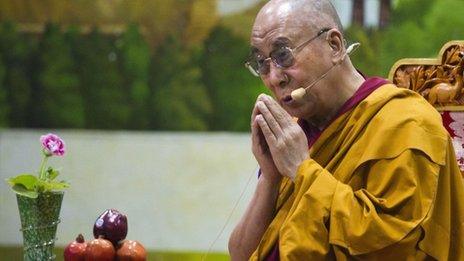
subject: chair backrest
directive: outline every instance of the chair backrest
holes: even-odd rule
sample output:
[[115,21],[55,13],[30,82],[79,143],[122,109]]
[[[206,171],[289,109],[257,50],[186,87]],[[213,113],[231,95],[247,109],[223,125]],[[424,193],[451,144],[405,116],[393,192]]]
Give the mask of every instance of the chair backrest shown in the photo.
[[410,58],[402,59],[396,62],[391,69],[389,75],[389,80],[399,87],[410,89],[419,93],[433,105],[440,113],[442,117],[443,123],[452,138],[458,164],[464,178],[464,71],[464,41],[450,41],[442,47],[437,58],[432,59],[420,58]]

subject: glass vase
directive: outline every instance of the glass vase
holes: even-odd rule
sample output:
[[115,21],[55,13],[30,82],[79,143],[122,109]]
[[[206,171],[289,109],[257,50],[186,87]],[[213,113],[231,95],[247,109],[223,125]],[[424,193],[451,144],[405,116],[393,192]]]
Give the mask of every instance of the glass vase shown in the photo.
[[38,198],[30,198],[17,194],[17,200],[21,222],[21,229],[23,237],[23,256],[25,261],[48,260],[55,260],[55,255],[53,250],[56,239],[57,226],[60,221],[59,216],[64,192],[46,192],[44,193],[39,193]]

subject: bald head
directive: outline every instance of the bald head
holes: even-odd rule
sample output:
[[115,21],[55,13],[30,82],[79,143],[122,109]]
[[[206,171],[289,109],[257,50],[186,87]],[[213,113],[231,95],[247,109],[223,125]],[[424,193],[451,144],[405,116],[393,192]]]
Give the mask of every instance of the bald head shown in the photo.
[[255,22],[255,26],[262,28],[263,25],[269,25],[273,23],[285,23],[290,26],[301,27],[307,32],[311,31],[312,32],[320,30],[322,28],[336,28],[343,34],[343,29],[338,15],[330,0],[271,0],[261,9],[256,18]]
[[[356,70],[349,59],[338,14],[329,0],[270,0],[260,11],[255,20],[250,40],[251,50],[249,65],[254,74],[260,76],[263,82],[272,92],[283,108],[291,115],[298,118],[302,118],[318,126],[323,126],[326,122],[356,90],[365,80]],[[303,88],[301,98],[297,103],[293,92]]]

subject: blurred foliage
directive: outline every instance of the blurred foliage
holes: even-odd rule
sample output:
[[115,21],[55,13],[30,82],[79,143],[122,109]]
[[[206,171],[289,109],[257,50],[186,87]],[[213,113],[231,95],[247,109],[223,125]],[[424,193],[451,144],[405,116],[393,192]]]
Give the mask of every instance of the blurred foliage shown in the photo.
[[442,46],[443,42],[447,40],[464,39],[464,22],[462,10],[464,10],[464,1],[448,0],[441,0],[439,1],[435,0],[433,5],[428,15],[424,17],[424,26],[422,29],[423,33],[427,38],[425,46],[427,52],[433,52]]
[[251,29],[254,22],[256,16],[260,9],[266,4],[268,0],[261,0],[257,5],[241,13],[233,14],[222,18],[220,22],[223,26],[231,29],[234,34],[243,38],[247,41],[250,39]]
[[104,2],[113,2],[111,1],[79,0],[70,1],[54,0],[33,1],[27,0],[2,0],[0,3],[0,18],[3,20],[10,20],[22,23],[45,23],[49,22],[56,23],[78,23],[95,24],[101,21],[105,18],[101,9],[97,8],[99,3]]
[[[149,127],[149,118],[150,110],[149,106],[150,96],[149,77],[150,55],[150,49],[140,33],[137,26],[132,24],[117,42],[119,52],[121,72],[121,76],[123,77],[123,85],[129,90],[129,105],[132,109],[129,124],[129,128],[134,129],[145,129]],[[116,53],[109,53],[109,60],[112,56],[116,59]]]
[[0,21],[13,21],[27,25],[41,24],[49,22],[62,25],[68,25],[75,24],[101,27],[106,26],[116,28],[120,25],[135,23],[142,28],[150,45],[155,46],[165,38],[171,32],[181,32],[184,37],[184,43],[199,43],[208,35],[209,31],[215,24],[218,18],[216,12],[216,0],[100,0],[44,0],[40,1],[22,0],[0,0]]
[[218,18],[213,10],[216,10],[216,0],[198,0],[194,1],[191,1],[191,5],[189,15],[189,20],[187,26],[185,30],[185,43],[192,46],[198,45],[202,43],[209,34],[211,29],[217,24]]
[[3,104],[9,108],[3,110],[8,111],[8,121],[10,127],[31,127],[30,120],[31,122],[31,97],[33,89],[31,78],[31,71],[33,67],[34,56],[37,42],[32,37],[19,34],[12,23],[7,22],[0,25],[0,52],[2,56],[5,73],[1,84],[5,91],[7,102]]
[[376,30],[367,30],[362,28],[358,26],[353,26],[345,30],[345,36],[347,39],[349,44],[352,42],[358,42],[362,45],[351,55],[351,59],[358,69],[366,75],[376,75],[380,70],[381,63],[380,62],[378,50],[379,43],[382,38],[380,33]]
[[[0,57],[0,127],[23,127],[121,129],[248,131],[252,106],[259,92],[268,92],[259,79],[253,76],[244,68],[243,63],[249,51],[249,35],[256,14],[265,1],[241,13],[217,18],[215,0],[98,0],[46,1],[6,0],[0,2]],[[345,30],[348,42],[360,41],[363,45],[351,56],[354,65],[367,75],[387,76],[391,67],[398,59],[410,57],[436,57],[444,42],[464,38],[464,20],[459,10],[464,10],[464,0],[395,0],[391,15],[391,25],[384,29],[352,27]],[[43,33],[25,28],[25,23],[49,23]],[[124,29],[120,32],[108,30],[108,25]]]
[[362,43],[361,47],[352,55],[352,60],[356,67],[368,75],[376,75],[387,77],[390,69],[397,60],[404,58],[433,58],[437,57],[439,51],[444,44],[449,41],[454,40],[464,39],[464,31],[460,29],[464,27],[464,19],[462,19],[462,14],[457,10],[464,10],[464,1],[456,0],[430,0],[426,1],[418,0],[397,0],[392,11],[391,25],[384,30],[370,29],[364,29],[356,27],[352,27],[346,30],[346,35],[349,41],[358,41]]
[[147,30],[147,37],[151,43],[155,45],[164,39],[170,32],[174,31],[179,32],[185,29],[187,22],[190,4],[188,3],[191,1],[177,0],[168,1],[164,0],[124,0],[114,3],[114,1],[98,0],[97,2],[102,6],[101,10],[106,10],[105,16],[108,23],[136,23],[138,24]]
[[9,107],[7,101],[7,91],[5,87],[4,80],[6,72],[6,69],[4,64],[3,61],[1,53],[0,54],[0,128],[9,126],[8,117],[9,111]]
[[72,47],[74,59],[76,63],[74,69],[79,78],[79,88],[83,97],[84,107],[86,118],[85,128],[97,129],[127,128],[127,122],[130,115],[130,111],[128,97],[128,92],[122,82],[123,80],[117,60],[117,51],[114,40],[103,35],[95,28],[89,35],[82,35],[75,31],[68,32],[68,41]]
[[48,24],[44,32],[42,40],[39,45],[37,56],[38,63],[36,69],[36,77],[37,84],[33,94],[33,127],[43,127],[52,126],[62,128],[79,128],[84,127],[84,107],[83,98],[79,90],[79,77],[74,71],[74,60],[72,56],[71,48],[66,42],[64,36],[56,25]]
[[442,0],[395,0],[394,3],[394,8],[390,18],[390,26],[392,27],[403,24],[408,22],[415,23],[419,26],[423,26],[423,19],[430,11],[434,3]]
[[170,35],[159,47],[152,61],[150,83],[153,94],[152,102],[153,106],[152,118],[153,128],[163,130],[207,130],[208,126],[206,120],[207,115],[211,112],[211,101],[201,81],[201,73],[199,69],[192,60],[192,53],[181,44],[178,36],[174,35]]
[[213,103],[213,113],[209,119],[211,130],[224,130],[241,131],[248,130],[250,123],[250,116],[254,101],[261,88],[258,87],[261,85],[259,78],[254,77],[245,69],[244,64],[249,49],[247,41],[232,34],[231,30],[222,26],[219,26],[214,29],[209,37],[205,42],[204,51],[200,61],[203,74],[203,80]]

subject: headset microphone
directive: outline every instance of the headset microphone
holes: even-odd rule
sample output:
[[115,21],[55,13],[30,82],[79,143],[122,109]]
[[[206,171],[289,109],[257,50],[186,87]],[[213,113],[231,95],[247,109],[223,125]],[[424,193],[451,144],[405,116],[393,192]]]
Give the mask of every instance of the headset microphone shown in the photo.
[[306,95],[307,91],[311,88],[318,82],[322,79],[326,77],[329,72],[338,65],[339,65],[345,60],[346,56],[348,56],[352,54],[360,45],[360,43],[352,43],[347,49],[342,59],[331,67],[324,73],[318,78],[310,84],[304,88],[302,87],[291,92],[291,97],[298,102],[299,102],[303,101],[303,97]]

